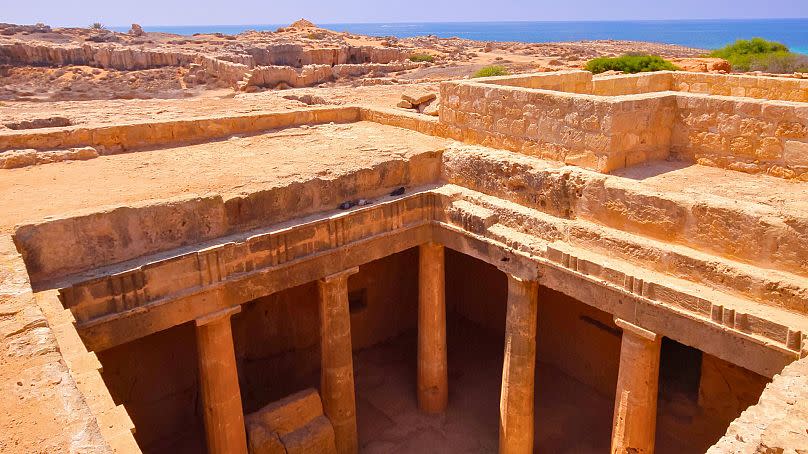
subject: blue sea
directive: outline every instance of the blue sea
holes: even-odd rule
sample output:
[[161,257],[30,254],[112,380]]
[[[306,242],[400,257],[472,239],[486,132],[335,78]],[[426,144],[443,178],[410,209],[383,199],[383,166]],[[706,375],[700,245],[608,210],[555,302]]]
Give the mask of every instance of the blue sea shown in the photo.
[[[338,23],[317,25],[329,29],[373,36],[395,36],[399,38],[426,35],[433,35],[444,38],[455,37],[484,41],[544,42],[613,39],[669,43],[708,49],[717,48],[739,39],[746,39],[757,36],[785,43],[794,51],[808,54],[808,18],[798,19],[718,20],[604,21],[484,22],[367,23]],[[220,32],[227,34],[235,34],[248,30],[273,30],[289,24],[255,24],[251,25],[151,26],[144,26],[145,31],[164,32],[185,35]],[[118,31],[127,31],[128,27],[111,27]]]

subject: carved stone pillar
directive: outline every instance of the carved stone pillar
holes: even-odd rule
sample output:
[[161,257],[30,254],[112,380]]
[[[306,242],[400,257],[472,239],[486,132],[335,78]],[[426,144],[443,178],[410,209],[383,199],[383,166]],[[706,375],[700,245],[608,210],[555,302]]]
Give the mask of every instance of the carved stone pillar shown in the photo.
[[358,452],[358,446],[352,350],[347,280],[350,275],[358,272],[358,267],[318,280],[321,347],[321,395],[323,402],[324,411],[334,427],[336,448],[339,454],[353,454]]
[[222,310],[196,320],[196,334],[199,362],[200,389],[208,450],[210,454],[222,454],[226,453],[245,454],[247,450],[244,419],[231,326],[231,316],[241,311],[240,305]]
[[419,307],[418,330],[418,366],[417,387],[419,408],[426,413],[441,413],[446,409],[448,398],[448,376],[446,342],[445,277],[444,246],[434,243],[428,243],[419,246]]
[[534,438],[534,387],[536,352],[537,307],[538,285],[536,281],[523,280],[508,274],[508,291],[505,344],[500,410],[500,426],[499,453],[532,453]]
[[661,339],[657,334],[649,331],[620,319],[615,319],[615,323],[623,330],[622,336],[619,369],[614,411],[611,453],[616,454],[635,453],[650,454],[654,452]]

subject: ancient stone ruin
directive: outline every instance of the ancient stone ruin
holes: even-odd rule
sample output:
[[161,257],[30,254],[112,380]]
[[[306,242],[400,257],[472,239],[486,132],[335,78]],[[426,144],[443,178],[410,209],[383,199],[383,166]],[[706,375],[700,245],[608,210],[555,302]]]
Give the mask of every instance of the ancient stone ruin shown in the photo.
[[[4,407],[39,415],[42,440],[28,441],[20,424],[5,423],[23,450],[36,445],[48,452],[168,452],[261,453],[450,452],[775,453],[808,451],[808,343],[808,80],[674,72],[593,78],[589,72],[571,71],[443,82],[437,118],[402,109],[347,105],[94,126],[64,126],[0,131],[0,157],[23,156],[0,169],[3,238],[0,323],[11,347],[0,366],[23,371],[2,397]],[[275,55],[251,54],[249,62],[200,61],[204,65],[235,65],[268,84],[258,65],[298,59],[305,73],[307,54],[290,49]],[[100,59],[102,54],[83,48],[50,55],[5,48],[6,54]],[[351,51],[333,51],[333,68],[349,64]]]

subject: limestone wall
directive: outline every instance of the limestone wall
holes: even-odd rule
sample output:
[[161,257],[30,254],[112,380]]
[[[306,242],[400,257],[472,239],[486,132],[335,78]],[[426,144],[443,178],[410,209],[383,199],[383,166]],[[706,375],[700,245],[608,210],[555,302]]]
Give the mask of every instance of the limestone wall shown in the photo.
[[808,359],[804,358],[788,366],[767,385],[756,405],[750,407],[731,423],[725,435],[713,446],[708,450],[708,454],[727,454],[792,453],[808,452],[808,432],[806,432],[806,421],[808,421]]
[[670,144],[670,130],[674,115],[675,102],[672,96],[642,95],[614,98],[567,93],[473,82],[443,82],[441,86],[441,100],[440,121],[447,125],[449,135],[466,142],[515,151],[549,160],[558,161],[604,172],[655,159],[663,159],[668,156]]
[[109,154],[143,148],[160,146],[179,143],[200,142],[240,134],[280,128],[303,124],[344,123],[358,121],[359,109],[351,107],[322,107],[263,114],[228,117],[208,117],[192,119],[142,122],[92,128],[74,127],[52,128],[33,131],[29,130],[15,131],[0,134],[0,151],[27,149],[46,150],[59,150],[87,146],[91,146],[99,150],[100,154]]
[[802,102],[808,102],[808,79],[800,79],[781,77],[771,77],[748,75],[739,75],[733,74],[729,75],[709,73],[681,72],[667,72],[672,78],[672,84],[670,89],[682,92],[739,97],[747,97],[763,99]]
[[386,63],[377,63],[325,65],[308,65],[298,68],[287,66],[259,66],[250,70],[244,81],[245,87],[264,87],[273,88],[281,84],[291,87],[306,87],[343,78],[360,76],[372,73],[386,73],[406,70],[419,67],[424,64],[410,62]]
[[671,152],[677,158],[706,165],[751,173],[764,173],[784,178],[794,178],[808,182],[808,104],[783,101],[766,101],[681,94],[676,96],[676,116],[673,129]]
[[[440,123],[446,126],[444,135],[468,142],[509,150],[604,172],[649,161],[673,158],[716,167],[808,181],[808,104],[792,101],[808,101],[808,80],[671,72],[591,78],[591,73],[571,71],[561,73],[499,77],[469,81],[441,83]],[[757,100],[748,97],[766,97],[771,99]]]
[[480,79],[481,83],[525,88],[567,92],[572,93],[593,94],[592,74],[587,71],[582,71],[574,70],[520,75],[491,77]]
[[410,51],[397,48],[366,46],[345,46],[318,48],[307,48],[298,44],[277,44],[264,47],[255,47],[244,49],[253,57],[255,66],[285,66],[300,67],[310,65],[325,65],[329,66],[347,64],[373,63],[384,64],[396,61],[407,60]]
[[606,96],[614,96],[635,94],[657,92],[671,90],[673,77],[671,72],[654,72],[646,73],[595,77],[592,81],[592,94]]
[[197,57],[197,53],[172,51],[157,49],[144,49],[114,45],[56,45],[41,43],[6,43],[0,45],[0,64],[18,64],[38,66],[84,65],[123,70],[136,70],[154,68],[166,66],[184,66],[195,61]]

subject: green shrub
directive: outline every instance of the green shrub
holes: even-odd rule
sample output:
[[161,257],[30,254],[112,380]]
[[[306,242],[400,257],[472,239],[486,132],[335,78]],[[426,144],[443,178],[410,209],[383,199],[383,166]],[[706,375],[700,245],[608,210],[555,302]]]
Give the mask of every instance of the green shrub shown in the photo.
[[415,62],[434,62],[434,56],[428,54],[422,53],[424,54],[415,54],[410,57],[410,61]]
[[476,78],[498,76],[503,76],[508,74],[507,70],[504,66],[495,65],[491,66],[484,67],[477,71],[471,78]]
[[712,52],[709,56],[727,59],[735,71],[762,71],[776,73],[782,73],[804,71],[808,68],[808,57],[790,52],[789,48],[781,43],[757,37],[750,40],[738,40],[734,43]]
[[588,61],[585,68],[595,74],[611,70],[616,71],[621,71],[625,73],[632,73],[656,71],[667,70],[677,70],[678,68],[670,62],[656,55],[629,54],[619,57],[601,57]]
[[94,22],[90,27],[91,29],[96,30],[100,30],[105,29],[105,27],[102,23],[98,22]]

